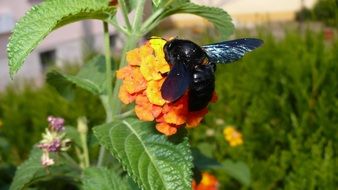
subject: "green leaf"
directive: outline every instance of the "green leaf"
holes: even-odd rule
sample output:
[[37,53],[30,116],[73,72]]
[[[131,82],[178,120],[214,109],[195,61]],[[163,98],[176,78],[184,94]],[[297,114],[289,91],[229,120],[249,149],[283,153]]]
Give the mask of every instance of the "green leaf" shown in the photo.
[[137,1],[139,0],[123,0],[125,1],[128,12],[130,12],[137,7]]
[[40,171],[44,169],[42,165],[41,166],[40,158],[42,154],[42,150],[36,148],[32,150],[30,154],[29,159],[24,162],[18,167],[11,185],[9,190],[20,190],[29,185],[30,183]]
[[232,34],[233,30],[234,30],[234,26],[231,18],[227,12],[220,8],[212,7],[205,6],[183,1],[179,1],[175,3],[174,2],[173,6],[168,6],[165,11],[164,14],[162,14],[161,18],[163,18],[173,14],[180,13],[188,13],[203,17],[215,25],[216,29],[218,29],[222,36],[227,37]]
[[94,128],[94,133],[101,144],[105,146],[122,164],[129,174],[138,184],[141,188],[146,189],[184,190],[191,189],[192,175],[191,169],[192,167],[192,159],[191,152],[189,148],[188,140],[186,137],[180,142],[175,144],[171,142],[163,135],[157,133],[151,123],[142,122],[134,118],[130,118],[125,120],[102,125]]
[[215,168],[219,168],[223,166],[216,160],[212,158],[210,158],[201,153],[198,149],[193,149],[192,152],[194,162],[194,166],[198,169],[202,171],[203,170],[204,170]]
[[112,170],[108,170],[107,168],[87,168],[84,170],[83,179],[82,177],[83,185],[83,189],[86,190],[126,190],[130,189],[128,185],[128,182],[124,179],[115,174]]
[[77,128],[76,128],[72,126],[65,126],[65,129],[66,137],[71,139],[72,143],[73,145],[73,143],[78,146],[81,147],[82,145],[80,137],[80,133],[78,132]]
[[49,1],[45,1],[38,5],[33,7],[16,25],[10,38],[7,50],[9,61],[10,75],[12,76],[20,69],[23,64],[24,60],[33,49],[50,33],[55,29],[67,24],[77,21],[87,19],[95,19],[106,20],[112,17],[116,13],[116,8],[112,6],[109,6],[109,0],[51,0]]
[[53,71],[47,74],[47,82],[56,88],[59,92],[64,93],[62,88],[69,86],[68,84],[67,86],[67,81],[76,85],[94,94],[94,95],[103,94],[105,91],[105,86],[106,81],[105,74],[106,69],[105,68],[105,57],[103,56],[96,56],[88,63],[83,66],[77,75],[73,76],[74,75],[63,74],[56,71]]
[[76,179],[80,174],[80,169],[75,163],[71,162],[63,157],[64,156],[59,156],[55,154],[51,153],[50,156],[52,158],[56,161],[55,165],[50,166],[47,171],[46,167],[42,167],[41,160],[42,151],[37,148],[33,148],[28,159],[19,166],[16,171],[14,178],[10,187],[10,190],[19,190],[27,188],[30,185],[38,181],[42,181],[47,179],[51,179],[54,177],[58,177],[62,176],[66,178],[71,181],[76,181]]
[[234,161],[227,159],[229,160],[226,160],[222,163],[224,171],[229,175],[234,178],[236,179],[244,185],[248,186],[249,184],[250,186],[251,176],[250,171],[248,167],[244,162],[239,162],[241,161],[235,162]]

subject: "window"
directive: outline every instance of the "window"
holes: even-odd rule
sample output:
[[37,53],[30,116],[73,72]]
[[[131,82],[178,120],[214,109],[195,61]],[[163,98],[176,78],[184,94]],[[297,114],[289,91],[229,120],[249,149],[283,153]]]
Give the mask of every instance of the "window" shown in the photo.
[[54,49],[55,50],[50,50],[42,52],[39,54],[40,62],[42,67],[42,71],[44,72],[51,66],[55,65],[56,59],[56,50]]

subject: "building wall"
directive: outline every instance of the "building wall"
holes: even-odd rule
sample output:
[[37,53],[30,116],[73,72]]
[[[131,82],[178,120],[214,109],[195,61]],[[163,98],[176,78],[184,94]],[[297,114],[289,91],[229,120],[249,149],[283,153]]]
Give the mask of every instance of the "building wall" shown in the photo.
[[[202,5],[221,7],[229,13],[233,19],[235,25],[240,26],[251,26],[267,22],[286,21],[291,21],[294,19],[296,11],[300,10],[302,6],[302,1],[303,1],[305,7],[312,7],[316,1],[316,0],[191,0],[198,4],[204,4]],[[178,15],[171,16],[171,20],[176,26],[181,27],[192,26],[198,24],[202,25],[209,24],[205,20],[199,17],[193,15],[185,14]]]
[[[72,62],[77,63],[81,62],[85,53],[89,51],[103,52],[103,39],[102,35],[103,31],[102,21],[89,20],[87,21],[83,21],[70,24],[54,31],[44,39],[32,53],[27,58],[23,67],[14,78],[17,81],[30,79],[38,85],[42,83],[44,75],[41,63],[40,54],[47,51],[55,50],[56,65],[62,67],[63,64]],[[0,0],[0,90],[5,88],[5,86],[11,82],[8,72],[8,62],[6,52],[6,47],[11,30],[14,28],[14,23],[18,21],[31,7],[34,4],[40,2],[40,0]],[[122,48],[121,38],[117,44],[117,49]],[[117,32],[112,28],[110,28],[111,34],[115,34]],[[122,16],[118,16],[118,20],[120,20]],[[5,18],[2,21],[1,18]]]

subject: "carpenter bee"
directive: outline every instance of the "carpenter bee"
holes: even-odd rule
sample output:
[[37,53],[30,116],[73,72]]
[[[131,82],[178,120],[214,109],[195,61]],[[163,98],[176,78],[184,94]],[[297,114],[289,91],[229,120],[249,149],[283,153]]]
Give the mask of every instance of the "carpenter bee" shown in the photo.
[[263,41],[259,39],[249,38],[242,38],[244,39],[239,39],[201,46],[198,45],[191,41],[180,39],[174,39],[166,42],[163,48],[166,61],[170,64],[171,68],[161,88],[161,94],[164,99],[170,102],[174,102],[178,99],[188,90],[188,110],[192,112],[194,111],[198,111],[206,107],[211,99],[215,88],[215,78],[214,74],[216,69],[216,64],[224,64],[236,61],[243,57],[245,53],[253,50],[261,45]]

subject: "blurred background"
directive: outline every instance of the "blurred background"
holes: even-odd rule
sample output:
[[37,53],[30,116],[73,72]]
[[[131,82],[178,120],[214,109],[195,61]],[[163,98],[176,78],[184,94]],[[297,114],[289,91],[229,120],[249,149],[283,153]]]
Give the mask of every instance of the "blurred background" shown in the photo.
[[[230,159],[246,164],[249,169],[250,183],[244,183],[219,171],[213,172],[220,184],[220,189],[253,189],[257,190],[274,189],[329,189],[336,190],[338,186],[338,73],[338,43],[337,39],[338,19],[338,2],[334,0],[285,0],[281,1],[261,0],[192,0],[196,3],[224,8],[232,17],[236,30],[231,38],[251,37],[260,38],[265,41],[262,47],[247,55],[239,62],[227,65],[218,65],[216,75],[216,91],[218,95],[218,102],[210,106],[210,112],[201,126],[189,131],[192,146],[209,157],[215,158],[219,161]],[[76,73],[82,64],[87,60],[103,51],[102,23],[97,21],[87,21],[71,24],[54,32],[44,40],[28,58],[26,63],[12,81],[9,77],[7,64],[6,45],[11,32],[19,18],[32,6],[42,0],[0,0],[0,189],[7,189],[14,175],[16,167],[26,159],[32,146],[38,141],[47,124],[47,115],[57,115],[65,118],[67,124],[75,125],[77,116],[88,116],[89,125],[93,126],[104,121],[105,115],[99,99],[80,89],[70,86],[74,91],[66,97],[59,95],[56,90],[46,82],[46,73],[52,69],[57,69],[69,73]],[[201,45],[225,40],[207,21],[195,16],[181,14],[167,18],[144,39],[153,35],[167,37],[175,36],[192,40]],[[110,40],[113,54],[117,61],[124,43],[123,36],[111,28]],[[222,131],[228,127],[234,128],[243,142],[233,147]],[[96,146],[94,139],[91,146]]]

